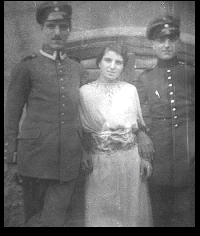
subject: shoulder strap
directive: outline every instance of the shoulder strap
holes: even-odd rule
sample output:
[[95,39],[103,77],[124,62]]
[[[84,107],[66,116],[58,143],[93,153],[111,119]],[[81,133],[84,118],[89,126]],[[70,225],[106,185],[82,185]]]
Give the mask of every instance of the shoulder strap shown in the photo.
[[22,61],[27,61],[37,57],[37,55],[38,54],[34,53],[30,55],[29,55],[22,59]]

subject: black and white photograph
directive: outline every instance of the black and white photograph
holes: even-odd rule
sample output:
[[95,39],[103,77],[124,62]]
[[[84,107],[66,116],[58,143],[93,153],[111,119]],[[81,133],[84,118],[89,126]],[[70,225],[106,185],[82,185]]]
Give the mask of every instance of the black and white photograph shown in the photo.
[[4,227],[195,227],[195,1],[4,1]]

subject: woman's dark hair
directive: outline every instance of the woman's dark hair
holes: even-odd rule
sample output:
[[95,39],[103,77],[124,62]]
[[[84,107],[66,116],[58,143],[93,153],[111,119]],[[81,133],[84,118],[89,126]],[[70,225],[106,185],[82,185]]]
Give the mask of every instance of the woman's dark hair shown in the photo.
[[106,52],[106,50],[113,51],[122,56],[124,64],[124,68],[125,67],[128,61],[128,58],[127,51],[123,45],[124,44],[118,43],[112,43],[112,44],[105,46],[101,52],[97,57],[96,61],[96,65],[99,69],[99,64],[101,61]]

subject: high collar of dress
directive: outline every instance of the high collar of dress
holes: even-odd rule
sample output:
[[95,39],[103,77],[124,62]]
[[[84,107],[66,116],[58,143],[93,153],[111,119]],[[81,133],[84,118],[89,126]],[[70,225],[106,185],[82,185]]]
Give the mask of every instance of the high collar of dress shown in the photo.
[[174,57],[174,58],[170,60],[166,60],[158,59],[157,67],[158,66],[160,68],[170,68],[176,66],[178,64],[179,64],[177,57]]
[[53,60],[58,60],[56,59],[64,60],[66,56],[66,54],[65,49],[60,50],[58,51],[59,50],[54,50],[49,47],[50,46],[45,45],[44,44],[40,50],[40,53],[44,56]]

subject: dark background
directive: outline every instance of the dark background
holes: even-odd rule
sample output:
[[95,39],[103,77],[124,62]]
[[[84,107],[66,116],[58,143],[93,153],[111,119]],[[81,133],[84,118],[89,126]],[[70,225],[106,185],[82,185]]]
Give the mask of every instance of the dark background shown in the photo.
[[[86,68],[95,70],[95,58],[97,50],[102,41],[108,41],[114,37],[125,37],[126,41],[130,48],[130,52],[136,53],[134,57],[136,73],[136,77],[144,69],[153,66],[156,62],[154,54],[150,42],[146,41],[145,34],[146,26],[151,19],[162,13],[167,12],[181,16],[181,34],[182,46],[180,50],[179,56],[181,60],[194,66],[195,58],[195,1],[69,1],[73,8],[72,26],[73,30],[69,40],[70,42],[67,46],[71,54],[79,57]],[[39,1],[4,1],[4,97],[6,101],[6,91],[10,78],[11,70],[17,62],[26,56],[38,51],[41,44],[41,33],[40,28],[35,19],[35,8]],[[23,220],[23,213],[22,209],[23,205],[21,195],[21,188],[13,181],[11,172],[5,169],[4,172],[4,227],[21,227]],[[74,198],[76,200],[80,198],[77,202],[74,213],[74,226],[81,226],[82,214],[82,203],[83,198],[81,198],[83,185],[83,175],[81,175],[76,188]]]

